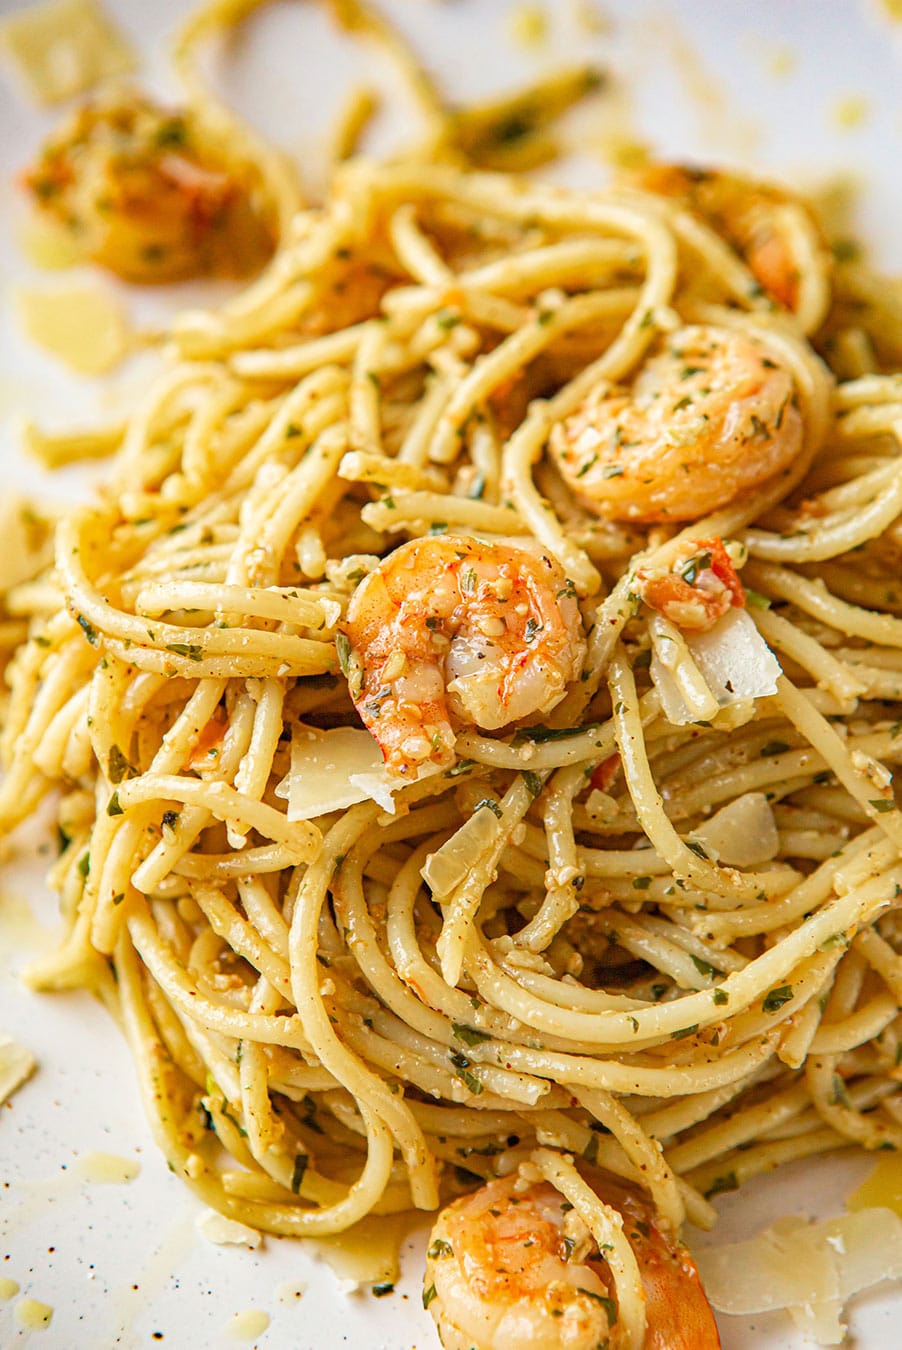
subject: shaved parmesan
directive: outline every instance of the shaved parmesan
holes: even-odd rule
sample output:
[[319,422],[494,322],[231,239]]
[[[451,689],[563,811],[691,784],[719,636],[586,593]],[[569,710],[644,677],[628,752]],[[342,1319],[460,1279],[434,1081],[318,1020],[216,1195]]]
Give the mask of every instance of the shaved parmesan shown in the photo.
[[276,795],[288,801],[287,817],[290,821],[308,820],[333,811],[341,810],[368,799],[374,800],[387,812],[394,813],[393,794],[404,787],[439,770],[433,765],[424,766],[415,779],[399,779],[385,769],[381,750],[372,736],[364,729],[343,727],[325,731],[299,724],[293,729],[290,772],[275,789]]
[[429,855],[421,872],[434,897],[440,900],[448,899],[470,873],[477,862],[495,846],[502,825],[491,809],[485,807],[475,811],[445,843],[433,854]]
[[779,850],[779,836],[771,807],[763,793],[751,792],[738,797],[718,811],[692,833],[692,838],[702,843],[708,854],[730,865],[744,867],[766,862],[775,858]]
[[844,1303],[853,1295],[881,1281],[902,1276],[902,1220],[891,1210],[876,1207],[813,1224],[799,1218],[785,1218],[747,1242],[700,1249],[695,1252],[696,1262],[709,1300],[717,1310],[733,1315],[747,1315],[786,1309],[801,1330],[822,1345],[840,1344],[847,1331],[841,1319]]
[[0,499],[0,536],[3,546],[0,556],[0,591],[7,591],[20,583],[33,578],[53,561],[53,526],[51,521],[41,514],[27,498],[4,494],[4,499]]
[[134,69],[138,62],[133,49],[95,0],[49,0],[5,18],[0,26],[0,43],[32,95],[41,103],[54,104],[88,90],[103,79]]
[[753,620],[745,609],[732,608],[709,631],[687,636],[687,644],[702,674],[721,707],[742,699],[764,697],[776,693],[778,680],[782,672],[778,661],[760,634]]
[[18,309],[23,328],[31,340],[74,370],[83,374],[101,374],[113,369],[130,350],[130,333],[124,310],[116,299],[93,284],[73,284],[53,290],[19,288],[17,295]]
[[870,1175],[865,1181],[846,1201],[847,1208],[852,1211],[869,1208],[875,1206],[892,1208],[902,1219],[902,1156],[897,1153],[886,1153],[879,1159]]
[[262,1233],[239,1222],[228,1218],[213,1210],[207,1210],[197,1218],[196,1225],[200,1233],[210,1242],[216,1245],[242,1245],[252,1249],[260,1247],[262,1240]]
[[[705,633],[684,633],[687,648],[720,709],[756,698],[769,696],[776,692],[782,668],[745,609],[732,608]],[[653,654],[650,669],[652,679],[659,692],[665,717],[674,725],[685,725],[697,720],[697,714],[687,704],[674,676],[657,654]]]
[[378,803],[384,811],[393,814],[395,810],[394,793],[414,782],[418,782],[439,772],[438,766],[427,764],[421,765],[416,774],[411,778],[400,779],[390,773],[383,767],[372,773],[356,773],[351,775],[350,781],[352,785],[360,790],[365,798],[370,798]]
[[10,1038],[0,1034],[0,1104],[6,1102],[30,1077],[36,1066],[36,1062],[30,1052]]

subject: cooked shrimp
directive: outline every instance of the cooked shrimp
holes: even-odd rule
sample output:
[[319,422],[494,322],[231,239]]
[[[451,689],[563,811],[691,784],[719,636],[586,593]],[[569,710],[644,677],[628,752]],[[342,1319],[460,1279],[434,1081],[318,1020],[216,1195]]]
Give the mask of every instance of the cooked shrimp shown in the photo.
[[363,720],[380,745],[388,767],[397,774],[411,774],[424,764],[446,765],[453,761],[456,724],[492,729],[549,712],[563,696],[568,683],[578,676],[586,650],[574,590],[555,560],[513,546],[451,535],[413,540],[394,550],[360,585],[351,599],[344,631],[351,646],[346,661],[351,696]]
[[[524,1189],[514,1176],[494,1181],[447,1207],[438,1217],[428,1250],[424,1300],[436,1323],[444,1350],[616,1350],[622,1343],[612,1276],[588,1229],[556,1189],[545,1182]],[[625,1215],[624,1231],[637,1258],[646,1298],[646,1333],[643,1350],[717,1350],[720,1344],[714,1318],[689,1252],[660,1228],[650,1205],[628,1185],[606,1178],[598,1190],[603,1199]]]
[[820,249],[820,232],[806,207],[783,189],[731,173],[664,164],[653,164],[631,178],[642,189],[659,195],[681,199],[743,256],[749,269],[769,296],[783,307],[795,310],[799,296],[799,267],[791,232],[787,229],[786,208],[792,207],[795,225],[801,222],[810,230],[812,251]]
[[636,589],[646,604],[681,629],[693,633],[708,630],[732,607],[745,607],[745,591],[731,558],[719,536],[707,538],[688,541],[667,572],[646,572],[639,568],[636,573]]
[[606,386],[596,390],[569,416],[553,428],[549,446],[567,482],[588,508],[611,520],[649,523],[698,519],[769,479],[792,462],[802,446],[803,426],[791,373],[759,338],[737,330],[708,326],[687,326],[676,330],[642,366],[628,391],[611,393]]
[[164,282],[203,274],[242,275],[262,265],[274,248],[274,234],[256,205],[247,180],[204,135],[189,113],[164,109],[133,93],[81,107],[46,145],[37,164],[23,178],[39,208],[71,236],[81,257],[94,261],[132,282]]

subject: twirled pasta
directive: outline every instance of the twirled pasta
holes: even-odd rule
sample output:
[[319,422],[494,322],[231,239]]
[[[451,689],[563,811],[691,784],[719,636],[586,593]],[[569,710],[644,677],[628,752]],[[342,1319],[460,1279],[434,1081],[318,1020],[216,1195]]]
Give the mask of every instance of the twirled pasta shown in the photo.
[[[29,972],[39,989],[88,983],[123,1014],[152,1128],[172,1167],[221,1212],[277,1234],[338,1233],[366,1214],[423,1208],[528,1159],[592,1208],[567,1154],[647,1187],[666,1222],[712,1223],[710,1196],[780,1162],[843,1147],[900,1147],[897,1070],[902,825],[890,782],[902,745],[895,705],[902,690],[902,594],[897,588],[899,378],[879,359],[889,318],[862,293],[857,268],[832,267],[816,233],[796,253],[805,303],[795,315],[747,284],[749,260],[683,201],[632,186],[584,195],[444,166],[349,162],[325,208],[300,214],[265,278],[217,315],[186,314],[172,328],[170,362],[127,424],[102,499],[63,516],[50,569],[6,593],[6,612],[30,631],[9,662],[0,825],[9,831],[53,791],[64,849],[52,872],[69,928],[63,947]],[[351,595],[397,541],[436,535],[501,539],[551,556],[582,612],[587,659],[544,726],[457,727],[451,766],[396,786],[393,814],[371,799],[321,813],[287,809],[300,732],[359,726],[348,691],[344,622]],[[585,508],[544,455],[550,433],[598,386],[623,387],[680,324],[739,330],[789,370],[804,436],[790,465],[700,521],[623,524]],[[673,577],[698,539],[727,539],[751,600],[746,611],[783,666],[770,695],[717,705],[711,718],[677,720],[654,656],[669,639],[695,660],[645,603],[647,577]],[[774,846],[749,863],[705,843],[710,814],[752,797],[766,810]],[[851,300],[870,369],[831,371]],[[433,858],[482,816],[457,880],[440,885]],[[360,285],[372,300],[345,325],[339,297]]]

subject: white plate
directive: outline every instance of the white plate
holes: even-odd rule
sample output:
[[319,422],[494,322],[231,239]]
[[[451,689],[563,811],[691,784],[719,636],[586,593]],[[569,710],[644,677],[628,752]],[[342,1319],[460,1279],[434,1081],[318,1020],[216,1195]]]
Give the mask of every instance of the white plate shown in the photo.
[[[370,1350],[435,1350],[437,1338],[420,1306],[421,1242],[407,1244],[404,1278],[392,1297],[342,1293],[334,1273],[295,1243],[270,1240],[261,1252],[211,1246],[195,1232],[196,1203],[166,1168],[145,1126],[125,1045],[104,1011],[83,994],[35,997],[18,985],[16,971],[27,957],[50,945],[55,905],[40,883],[42,862],[19,860],[3,882],[0,909],[0,1027],[32,1048],[41,1070],[0,1115],[0,1274],[54,1309],[51,1327],[40,1335],[16,1328],[12,1302],[0,1305],[0,1346],[14,1346],[31,1336],[45,1350],[142,1346],[199,1347],[242,1343],[231,1318],[254,1307],[273,1319],[259,1342],[270,1350],[327,1350],[347,1344]],[[802,186],[842,173],[859,183],[862,229],[884,265],[902,266],[902,99],[902,32],[863,0],[698,0],[668,7],[643,0],[601,0],[610,29],[594,38],[576,25],[577,0],[547,0],[552,36],[539,50],[517,48],[508,36],[513,0],[394,0],[384,6],[414,38],[422,55],[460,98],[515,84],[561,58],[597,59],[623,83],[606,126],[584,126],[588,151],[568,172],[580,182],[597,181],[602,171],[589,146],[594,134],[639,135],[667,157],[733,161],[780,173]],[[57,425],[120,404],[145,382],[143,367],[103,386],[77,380],[21,341],[11,317],[10,291],[29,271],[15,242],[20,218],[7,186],[53,120],[31,109],[3,72],[0,93],[0,278],[5,302],[0,323],[0,493],[39,477],[17,454],[12,424],[17,409]],[[310,4],[277,7],[254,22],[252,44],[232,56],[225,71],[231,95],[268,134],[313,161],[342,88],[373,59],[349,52]],[[871,1169],[867,1159],[853,1158],[794,1166],[719,1202],[723,1217],[716,1236],[735,1241],[785,1212],[819,1215],[840,1211],[845,1194]],[[111,0],[110,7],[143,50],[152,81],[168,90],[164,39],[188,0]],[[902,1301],[899,1288],[885,1286],[853,1303],[851,1322],[859,1347],[897,1350]],[[786,1317],[721,1320],[724,1350],[799,1350],[802,1344]],[[78,1176],[78,1157],[100,1151],[139,1159],[141,1175],[129,1186],[95,1185]],[[142,299],[145,314],[186,303],[183,289]],[[862,109],[860,125],[842,130],[837,124],[842,102]],[[68,494],[84,480],[70,474],[48,484],[55,496]],[[39,846],[33,831],[20,845],[25,857]],[[2,14],[18,7],[0,0]]]

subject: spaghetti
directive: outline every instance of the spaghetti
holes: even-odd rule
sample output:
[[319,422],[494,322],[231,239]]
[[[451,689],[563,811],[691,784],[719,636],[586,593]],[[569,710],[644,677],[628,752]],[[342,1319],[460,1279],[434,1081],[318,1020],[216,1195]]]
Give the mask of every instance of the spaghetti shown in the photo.
[[[57,524],[54,566],[6,592],[3,635],[10,650],[0,822],[8,832],[54,793],[62,850],[51,875],[68,925],[63,947],[28,973],[35,988],[91,987],[122,1017],[147,1113],[169,1165],[213,1207],[260,1230],[293,1236],[342,1232],[367,1214],[434,1208],[444,1199],[525,1162],[562,1191],[600,1242],[611,1237],[610,1213],[585,1182],[596,1166],[646,1188],[667,1224],[714,1222],[710,1197],[782,1162],[842,1148],[902,1146],[899,1081],[901,826],[890,770],[902,752],[902,596],[896,584],[901,503],[899,317],[858,263],[832,264],[807,208],[731,181],[767,218],[798,277],[787,307],[758,278],[745,241],[687,197],[634,184],[583,195],[451,166],[347,162],[325,207],[298,213],[264,277],[216,313],[186,313],[172,326],[170,361],[124,427],[103,495]],[[540,725],[530,715],[491,730],[456,720],[443,760],[335,807],[304,742],[356,727],[347,607],[403,539],[448,546],[461,538],[553,559],[586,638],[586,656]],[[548,440],[599,390],[617,398],[685,325],[737,334],[789,372],[801,434],[789,464],[726,498],[702,519],[633,518],[587,500]],[[738,649],[780,665],[764,696],[716,684],[712,654],[655,596],[650,583],[679,579],[691,591],[713,566],[710,540],[724,541],[745,628]],[[628,1246],[613,1275],[622,1322],[640,1345],[644,1315]],[[320,806],[293,801],[309,778]]]

